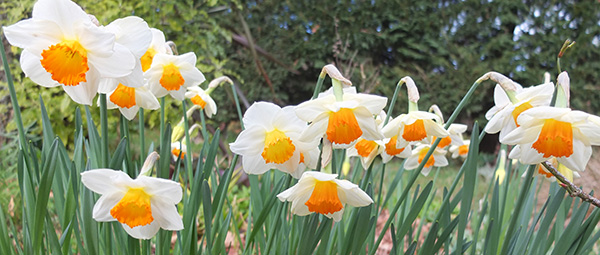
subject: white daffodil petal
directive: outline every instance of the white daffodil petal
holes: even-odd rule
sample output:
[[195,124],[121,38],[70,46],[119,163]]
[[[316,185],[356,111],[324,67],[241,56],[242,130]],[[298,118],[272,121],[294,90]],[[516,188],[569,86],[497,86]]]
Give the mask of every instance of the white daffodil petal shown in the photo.
[[121,114],[129,120],[133,120],[137,114],[139,110],[139,106],[133,106],[129,108],[119,108]]
[[34,5],[32,15],[35,19],[51,21],[57,23],[61,28],[65,29],[67,36],[73,36],[74,32],[73,27],[84,22],[91,23],[89,16],[84,12],[82,8],[72,1],[66,0],[39,0]]
[[131,181],[131,178],[125,173],[121,171],[117,171],[110,169],[97,169],[85,171],[81,173],[81,180],[84,185],[89,189],[94,192],[100,194],[107,194],[115,192],[114,182],[122,182],[123,180],[127,180]]
[[179,214],[175,205],[169,201],[164,202],[159,199],[154,199],[151,204],[152,214],[155,220],[160,226],[162,228],[167,230],[176,231],[182,230],[184,228],[182,220]]
[[159,229],[160,229],[160,224],[156,221],[154,221],[148,225],[143,226],[139,226],[132,228],[125,224],[121,224],[125,231],[131,236],[137,239],[146,239],[144,240],[150,239],[155,236]]
[[242,158],[243,168],[246,173],[251,174],[256,174],[256,175],[265,173],[266,172],[272,168],[264,162],[266,161],[259,155],[257,156],[243,156]]
[[93,219],[100,222],[105,222],[116,221],[116,219],[110,214],[110,210],[116,206],[119,201],[123,198],[124,194],[119,192],[115,192],[107,194],[101,196],[96,203],[93,208],[92,215]]
[[154,197],[159,197],[161,200],[169,202],[172,204],[176,204],[180,202],[182,198],[182,188],[179,183],[167,179],[155,178],[141,175],[143,176],[138,176],[137,181],[141,182],[144,187],[146,192],[150,195]]
[[275,116],[271,113],[279,111],[281,108],[274,104],[267,102],[255,102],[247,109],[244,115],[243,120],[244,124],[247,128],[254,125],[263,125],[263,123],[268,123],[274,121],[273,117]]
[[241,155],[249,154],[254,155],[259,154],[263,151],[266,133],[264,127],[255,125],[256,126],[249,126],[239,134],[234,143],[229,144],[231,152]]
[[21,67],[26,76],[30,78],[34,82],[39,85],[45,87],[53,87],[60,86],[60,84],[51,78],[51,74],[46,71],[42,66],[39,57],[37,57],[25,49],[21,54],[20,61]]
[[[79,104],[90,105],[90,107],[93,103],[93,99],[97,93],[98,83],[94,82],[83,82],[76,86],[63,86],[63,88],[68,95],[72,98],[72,100]],[[88,72],[88,77],[92,76],[93,72]]]
[[155,96],[149,91],[144,87],[145,88],[138,88],[135,90],[136,96],[136,103],[141,107],[148,110],[156,110],[160,108],[160,104]]
[[152,40],[152,34],[148,25],[143,19],[135,16],[131,16],[123,18],[117,19],[105,27],[116,34],[116,41],[128,48],[134,55],[139,60],[149,47]]
[[115,44],[114,50],[115,48],[114,54],[108,57],[102,58],[93,58],[92,60],[93,55],[90,55],[90,63],[100,72],[101,76],[106,77],[121,77],[130,74],[133,70],[136,64],[136,60],[133,54],[124,46],[119,44]]
[[62,32],[61,28],[56,23],[52,22],[30,19],[26,19],[10,26],[2,27],[8,42],[12,45],[32,51],[32,53],[39,56],[43,50],[49,47],[49,45],[53,45],[59,43]]
[[362,137],[367,140],[380,140],[384,138],[384,137],[379,128],[376,124],[372,114],[364,107],[358,107],[353,111],[357,121],[360,128],[363,132]]

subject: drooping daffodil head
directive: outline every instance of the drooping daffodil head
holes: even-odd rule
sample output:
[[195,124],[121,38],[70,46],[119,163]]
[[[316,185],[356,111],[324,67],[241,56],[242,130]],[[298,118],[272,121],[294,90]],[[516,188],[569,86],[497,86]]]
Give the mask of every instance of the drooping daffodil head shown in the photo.
[[211,118],[217,111],[217,106],[215,102],[210,95],[203,90],[203,89],[198,86],[192,86],[187,88],[187,92],[185,93],[185,97],[190,99],[193,104],[198,106],[206,112],[207,117]]

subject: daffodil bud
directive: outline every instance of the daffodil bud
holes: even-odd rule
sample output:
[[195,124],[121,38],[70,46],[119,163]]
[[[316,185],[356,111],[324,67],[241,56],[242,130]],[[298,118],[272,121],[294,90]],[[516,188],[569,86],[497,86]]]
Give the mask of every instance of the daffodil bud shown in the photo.
[[477,84],[489,79],[499,84],[508,96],[512,103],[516,101],[515,96],[517,89],[521,87],[520,85],[504,75],[497,72],[492,71],[485,74],[479,78],[476,82]]
[[211,81],[210,82],[206,91],[206,94],[209,94],[215,89],[222,84],[226,82],[232,85],[234,84],[232,80],[229,77],[225,76],[221,76],[217,78],[216,78]]
[[171,143],[176,142],[183,138],[185,129],[184,128],[184,124],[182,120],[179,124],[174,127],[172,132],[171,139],[172,137]]
[[140,171],[139,175],[142,176],[140,175],[150,176],[151,172],[150,170],[151,170],[155,163],[160,157],[158,153],[157,152],[153,152],[149,155],[148,155]]
[[557,89],[556,102],[555,107],[567,108],[569,107],[570,95],[570,79],[568,74],[565,70],[559,74],[559,75],[557,79]]
[[332,79],[337,80],[345,85],[351,86],[352,84],[352,82],[343,76],[339,70],[333,65],[331,64],[327,64],[329,65],[324,66],[322,70],[321,74],[325,73],[331,77]]

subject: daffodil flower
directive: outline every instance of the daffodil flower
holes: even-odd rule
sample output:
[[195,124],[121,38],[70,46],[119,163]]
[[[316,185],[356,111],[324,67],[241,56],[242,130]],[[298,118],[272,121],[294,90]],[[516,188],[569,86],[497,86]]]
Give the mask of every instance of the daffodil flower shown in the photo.
[[217,106],[215,102],[208,93],[206,93],[203,89],[198,86],[187,87],[187,92],[185,93],[185,97],[190,99],[194,105],[198,105],[202,109],[210,119],[217,111]]
[[122,77],[114,78],[101,78],[98,90],[99,93],[107,94],[115,90],[118,85],[121,84],[125,86],[135,88],[143,86],[145,83],[140,59],[141,57],[149,46],[152,39],[152,33],[146,22],[141,18],[133,16],[118,19],[112,22],[103,28],[111,32],[115,35],[116,43],[125,46],[133,55],[136,61],[134,68],[130,74]]
[[179,158],[183,159],[187,152],[187,146],[184,144],[180,142],[174,142],[172,143],[171,144],[171,152],[172,156],[175,161]]
[[132,53],[124,46],[115,42],[115,35],[109,31],[94,24],[89,16],[76,4],[67,0],[39,0],[34,4],[32,18],[21,21],[3,29],[10,44],[24,49],[20,59],[21,66],[26,76],[39,85],[46,87],[62,86],[66,93],[77,103],[91,105],[98,90],[99,78],[104,77],[122,77],[132,72],[135,64],[135,59]]
[[121,114],[131,121],[136,115],[140,107],[144,109],[153,110],[160,108],[160,104],[156,98],[145,86],[141,87],[129,87],[119,83],[115,89],[107,94],[107,108],[112,109],[119,108]]
[[305,216],[314,213],[318,213],[332,219],[337,222],[341,220],[346,203],[355,207],[362,207],[373,203],[371,197],[363,191],[356,185],[346,180],[337,180],[337,174],[328,174],[320,172],[308,171],[303,173],[297,184],[284,191],[276,196],[282,201],[291,201],[291,213],[301,216]]
[[518,158],[523,164],[537,164],[555,157],[559,163],[566,165],[568,168],[577,171],[584,171],[588,161],[592,153],[591,145],[600,145],[600,125],[590,120],[591,115],[584,112],[571,110],[570,108],[562,108],[546,106],[540,106],[521,113],[517,119],[519,126],[505,137],[504,143],[512,145],[516,145],[508,156],[511,158]]
[[387,98],[379,96],[366,94],[357,94],[354,87],[343,89],[343,94],[341,100],[337,100],[331,89],[325,93],[321,93],[317,99],[312,100],[302,103],[296,107],[296,113],[299,118],[310,123],[309,127],[303,132],[301,139],[305,140],[323,136],[333,144],[334,148],[348,148],[361,137],[368,140],[377,140],[384,139],[374,119],[374,115],[378,114],[383,108],[387,102]]
[[[432,145],[426,144],[419,144],[413,151],[412,155],[406,159],[404,167],[408,170],[415,169],[421,164]],[[433,153],[426,162],[421,173],[426,176],[428,175],[430,171],[433,166],[440,167],[447,166],[448,162],[445,156],[446,151],[438,148],[435,148]]]
[[[316,153],[318,158],[318,139],[313,139],[308,142],[300,141],[299,137],[301,133],[306,127],[306,123],[298,118],[294,113],[294,107],[290,106],[282,108],[272,103],[264,102],[258,102],[250,106],[244,115],[243,122],[246,129],[241,132],[234,143],[230,144],[231,151],[242,156],[243,170],[249,174],[261,174],[273,168],[286,172],[297,178],[302,174],[303,168],[298,166],[302,163],[306,163],[312,168],[316,167],[317,160],[313,158]],[[311,159],[309,165],[306,159]]]
[[162,228],[167,230],[176,231],[183,229],[183,223],[175,205],[182,200],[182,189],[179,183],[170,180],[146,176],[154,160],[159,156],[156,152],[149,157],[155,157],[149,167],[148,158],[137,179],[131,179],[125,172],[108,169],[95,169],[81,173],[81,180],[84,185],[93,192],[101,194],[100,198],[94,206],[92,215],[95,220],[101,222],[107,222],[116,221],[120,222],[126,232],[131,236],[138,239],[150,239]]
[[[443,149],[451,145],[459,146],[463,144],[462,134],[467,131],[467,126],[463,124],[452,123],[447,129],[449,135],[441,139],[437,146],[438,148]],[[443,115],[439,107],[435,104],[431,106],[429,111],[439,116],[440,120],[439,124],[444,126],[444,120]],[[437,138],[433,137],[431,142],[433,143]]]
[[518,88],[513,102],[511,102],[509,98],[500,85],[496,85],[494,93],[494,100],[496,105],[489,110],[486,114],[486,117],[489,121],[484,130],[488,133],[492,134],[500,132],[499,137],[500,142],[503,143],[507,134],[508,134],[518,127],[516,120],[521,113],[531,108],[539,106],[548,106],[550,103],[554,89],[553,83],[547,83],[522,89]]
[[471,140],[466,140],[461,142],[464,144],[460,145],[451,145],[449,149],[452,158],[456,158],[460,157],[464,159],[465,158],[467,157],[469,151],[470,141]]
[[184,100],[184,97],[187,87],[199,85],[201,83],[206,80],[204,76],[195,66],[196,62],[196,55],[192,52],[177,56],[164,54],[156,54],[153,59],[151,67],[144,73],[144,77],[148,80],[148,84],[151,91],[159,98],[163,97],[169,94],[174,98],[178,100]]
[[[403,148],[396,148],[396,137],[388,138],[381,140],[372,141],[360,138],[354,145],[347,149],[347,155],[350,157],[360,157],[363,168],[367,170],[377,155],[381,155],[383,163],[387,163],[394,157],[405,158],[409,157],[412,153],[410,144]],[[386,113],[382,110],[375,120],[381,128],[386,117]]]
[[171,48],[166,44],[166,40],[163,32],[155,28],[150,28],[150,29],[152,35],[152,39],[150,44],[146,50],[140,58],[143,73],[146,72],[151,66],[153,59],[156,54],[165,54],[172,55]]
[[411,111],[406,114],[402,114],[389,122],[382,130],[383,136],[390,138],[395,136],[397,140],[396,144],[397,148],[404,148],[412,142],[418,142],[429,143],[432,139],[433,136],[441,138],[447,137],[450,134],[438,123],[441,122],[440,117],[432,113],[417,110],[415,111]]

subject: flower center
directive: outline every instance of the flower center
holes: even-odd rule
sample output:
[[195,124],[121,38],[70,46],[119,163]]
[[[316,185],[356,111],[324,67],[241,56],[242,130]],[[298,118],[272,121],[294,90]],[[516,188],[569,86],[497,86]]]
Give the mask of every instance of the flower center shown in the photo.
[[304,163],[306,162],[303,160],[305,160],[304,155],[303,153],[300,153],[300,157],[299,164]]
[[367,157],[376,149],[377,145],[377,143],[373,141],[370,141],[362,139],[356,143],[355,146],[356,149],[359,155],[363,157]]
[[68,86],[75,86],[82,82],[86,82],[86,74],[89,69],[87,61],[87,52],[78,41],[65,41],[51,46],[42,52],[42,58],[40,61],[42,66],[47,72],[51,74],[51,78],[61,84]]
[[281,164],[285,162],[291,158],[295,150],[295,147],[292,142],[290,138],[281,131],[277,129],[274,129],[266,134],[264,148],[262,154],[261,154],[266,163],[272,163]]
[[186,153],[181,151],[179,148],[174,148],[173,150],[172,148],[172,153],[175,157],[179,157],[183,158],[184,157]]
[[122,199],[110,210],[110,214],[121,223],[126,224],[130,227],[142,226],[150,224],[154,219],[152,215],[150,200],[150,196],[141,188],[130,188]]
[[207,103],[198,95],[195,95],[195,96],[191,98],[192,103],[194,103],[194,104],[199,106],[203,109],[204,109]]
[[[452,140],[449,135],[448,137],[441,138],[440,142],[438,143],[437,148],[443,149],[444,148],[451,144]],[[432,140],[432,145],[437,138],[438,137],[433,137]]]
[[537,140],[533,143],[532,148],[536,149],[539,153],[543,153],[545,158],[551,156],[558,157],[570,157],[573,153],[573,132],[571,123],[559,121],[552,119],[546,119]]
[[516,107],[515,108],[512,113],[512,116],[515,123],[517,127],[521,126],[517,123],[517,119],[519,115],[523,112],[528,109],[533,108],[533,106],[528,102],[526,102]]
[[124,86],[123,84],[119,83],[115,91],[111,94],[109,98],[111,102],[122,108],[128,108],[132,107],[136,105],[135,90],[135,88]]
[[180,72],[178,67],[171,63],[169,64],[164,66],[163,69],[163,73],[161,78],[160,81],[161,86],[165,88],[166,90],[170,91],[179,90],[182,85],[183,85],[185,81],[182,76]]
[[467,154],[468,154],[469,148],[469,146],[465,144],[466,145],[463,145],[459,146],[458,151],[459,155],[463,156]]
[[157,52],[154,48],[149,48],[141,58],[141,63],[143,72],[147,71],[151,66],[153,59]]
[[322,214],[331,214],[339,211],[343,209],[343,206],[338,196],[337,188],[337,184],[333,181],[321,181],[317,180],[313,191],[310,197],[306,203],[310,212],[314,212]]
[[340,108],[339,111],[330,113],[330,115],[327,130],[326,132],[328,140],[334,143],[341,144],[349,144],[359,138],[363,133],[354,114],[352,110],[348,108]]
[[[419,151],[419,156],[418,160],[419,164],[422,162],[426,155],[429,149],[430,148],[426,148],[428,147],[421,149],[420,153]],[[427,161],[424,167],[427,168],[433,166],[435,162],[434,156],[432,154]]]
[[425,138],[426,138],[427,134],[424,124],[423,120],[419,119],[414,122],[414,123],[409,125],[405,125],[404,130],[402,136],[405,140],[411,142],[415,141],[419,141]]
[[397,140],[397,135],[391,138],[389,142],[385,144],[385,150],[387,154],[393,156],[399,154],[404,151],[405,148],[399,148],[399,150],[396,146]]

